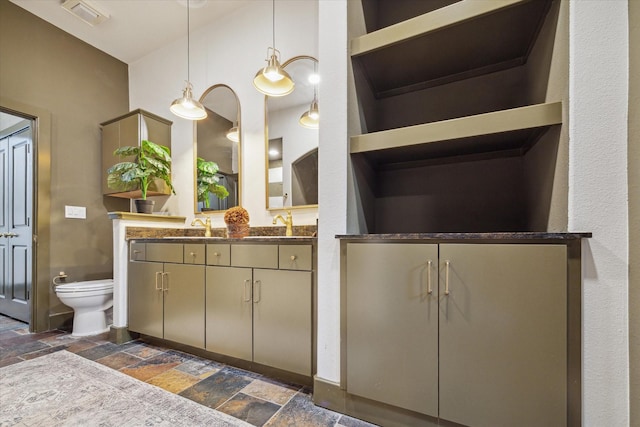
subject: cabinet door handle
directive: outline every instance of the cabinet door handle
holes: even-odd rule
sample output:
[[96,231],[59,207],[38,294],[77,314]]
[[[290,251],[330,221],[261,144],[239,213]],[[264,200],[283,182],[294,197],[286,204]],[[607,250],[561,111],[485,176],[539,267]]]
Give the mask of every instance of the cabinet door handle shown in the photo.
[[194,258],[195,260],[196,254],[195,252],[194,252],[190,252],[190,256]]
[[256,280],[254,283],[254,297],[253,302],[255,303],[259,303],[261,299],[261,280]]
[[291,255],[290,259],[292,260],[290,261],[294,261],[298,258],[297,257],[296,255]]
[[213,256],[215,257],[219,257],[221,255],[217,252],[213,252]]
[[428,260],[427,263],[427,294],[430,295],[433,293],[431,279],[431,274],[432,260]]
[[[162,273],[162,275],[163,279],[162,280],[162,287],[164,292],[167,292],[169,289],[169,272],[166,272]],[[164,278],[166,277],[167,278],[166,283],[166,287],[164,286],[165,282]]]
[[251,294],[250,296],[251,290],[251,280],[247,278],[244,282],[243,297],[243,301],[246,302],[250,302],[251,300]]
[[163,275],[162,274],[162,272],[155,272],[155,289],[158,291],[162,291],[163,289],[163,285],[159,286],[158,281],[159,276]]
[[445,292],[444,292],[447,297],[450,293],[449,288],[449,278],[450,266],[450,262],[451,261],[447,260],[445,262]]

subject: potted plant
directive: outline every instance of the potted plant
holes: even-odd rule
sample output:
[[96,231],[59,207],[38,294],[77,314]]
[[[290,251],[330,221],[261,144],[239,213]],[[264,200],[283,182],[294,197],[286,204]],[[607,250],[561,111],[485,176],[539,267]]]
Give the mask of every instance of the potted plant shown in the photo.
[[107,183],[110,188],[123,191],[130,191],[138,189],[141,191],[141,198],[136,200],[136,205],[138,212],[147,213],[152,213],[154,201],[147,201],[147,195],[150,184],[156,179],[162,179],[174,195],[175,193],[171,180],[171,164],[170,149],[165,146],[156,144],[144,139],[138,147],[128,146],[121,147],[114,151],[114,155],[127,157],[135,156],[135,161],[124,161],[116,164],[107,170]]
[[224,186],[219,184],[219,178],[217,175],[219,168],[216,162],[210,161],[206,161],[202,158],[198,157],[196,162],[197,176],[197,200],[204,203],[204,209],[210,209],[210,199],[209,194],[212,193],[220,199],[226,198],[230,193]]

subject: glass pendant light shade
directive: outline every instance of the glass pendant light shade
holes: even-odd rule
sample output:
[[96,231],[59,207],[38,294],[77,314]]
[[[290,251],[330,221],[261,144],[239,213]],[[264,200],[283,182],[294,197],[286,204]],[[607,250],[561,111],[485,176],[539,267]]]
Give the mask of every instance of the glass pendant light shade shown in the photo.
[[[254,87],[260,92],[268,96],[277,97],[287,95],[293,91],[295,84],[287,72],[282,68],[278,59],[279,50],[273,48],[268,48],[268,53],[267,66],[258,71],[253,81]],[[269,51],[272,51],[270,58]]]
[[226,138],[234,142],[239,142],[239,132],[238,127],[235,123],[234,126],[228,130],[226,134]]
[[314,97],[309,110],[302,114],[298,122],[304,127],[312,129],[319,129],[319,115],[318,102],[316,98]]
[[207,117],[207,113],[202,104],[193,98],[192,91],[192,87],[191,83],[187,81],[183,92],[183,96],[173,101],[170,107],[170,111],[179,117],[191,120],[200,120]]

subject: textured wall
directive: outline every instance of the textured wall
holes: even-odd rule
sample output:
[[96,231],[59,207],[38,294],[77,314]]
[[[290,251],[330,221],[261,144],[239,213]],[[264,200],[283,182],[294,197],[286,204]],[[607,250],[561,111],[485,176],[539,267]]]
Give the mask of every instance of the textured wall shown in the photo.
[[[51,192],[50,234],[38,238],[50,240],[50,276],[39,278],[48,284],[55,273],[64,270],[75,280],[104,278],[112,276],[112,240],[111,223],[106,213],[118,205],[103,199],[101,188],[101,156],[99,123],[128,112],[128,70],[125,64],[58,29],[6,0],[0,0],[0,92],[4,98],[51,112],[51,188],[39,188],[41,192]],[[86,206],[87,220],[64,219],[64,205]],[[52,312],[71,310],[59,303],[54,293],[51,300]]]
[[583,425],[588,426],[629,426],[628,276],[629,272],[628,231],[627,131],[629,26],[627,1],[570,1],[570,152],[569,175],[569,231],[591,231],[594,237],[583,244]]

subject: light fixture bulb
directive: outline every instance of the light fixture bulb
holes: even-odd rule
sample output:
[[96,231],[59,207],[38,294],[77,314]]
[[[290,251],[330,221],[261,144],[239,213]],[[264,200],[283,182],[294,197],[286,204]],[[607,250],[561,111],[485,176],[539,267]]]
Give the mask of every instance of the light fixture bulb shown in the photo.
[[200,120],[207,117],[207,112],[201,103],[192,98],[192,87],[191,83],[187,81],[182,97],[173,101],[170,107],[171,112],[179,117],[191,120]]

